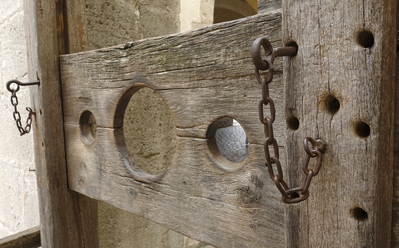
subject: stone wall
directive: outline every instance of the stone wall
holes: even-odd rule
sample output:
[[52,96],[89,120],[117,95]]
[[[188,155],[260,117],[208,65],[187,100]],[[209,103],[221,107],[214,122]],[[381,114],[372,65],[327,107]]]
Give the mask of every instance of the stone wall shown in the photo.
[[116,45],[136,40],[170,34],[179,32],[180,25],[177,17],[180,11],[180,5],[179,0],[155,0],[151,1],[145,0],[86,0],[86,12],[88,24],[88,28],[89,50]]
[[[0,238],[39,225],[39,219],[36,179],[31,135],[20,136],[13,118],[13,108],[10,102],[11,93],[6,90],[5,84],[8,80],[15,79],[22,81],[27,81],[27,58],[26,43],[24,25],[24,13],[22,0],[2,0],[0,6],[0,116],[0,166],[1,170],[0,175]],[[29,89],[21,89],[17,94],[19,103],[18,108],[21,113],[22,119],[24,125],[27,115],[25,108],[30,105]]]
[[180,32],[183,32],[204,27],[213,24],[213,16],[214,12],[215,0],[181,0],[180,23]]

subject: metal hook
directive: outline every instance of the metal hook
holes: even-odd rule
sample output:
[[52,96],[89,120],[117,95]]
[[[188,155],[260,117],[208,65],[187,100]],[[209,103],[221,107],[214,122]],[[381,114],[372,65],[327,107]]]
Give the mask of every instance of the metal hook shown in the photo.
[[[7,82],[6,87],[8,91],[13,92],[18,92],[20,88],[20,86],[25,86],[36,85],[40,86],[40,81],[38,80],[39,81],[35,81],[24,83],[23,83],[17,80],[11,80]],[[11,89],[10,85],[14,83],[17,84],[17,88],[15,89]]]
[[[16,93],[17,92],[19,91],[20,87],[21,86],[25,86],[36,85],[40,86],[40,80],[26,83],[23,83],[17,80],[11,80],[7,82],[6,86],[7,90],[11,92],[11,103],[14,107],[14,111],[13,116],[21,136],[25,134],[30,132],[31,128],[32,120],[32,115],[33,115],[37,114],[29,107],[25,108],[29,113],[26,123],[26,127],[24,129],[21,122],[21,117],[19,112],[17,108],[18,103],[18,99]],[[14,83],[18,85],[15,89],[11,89],[11,84],[13,84]]]

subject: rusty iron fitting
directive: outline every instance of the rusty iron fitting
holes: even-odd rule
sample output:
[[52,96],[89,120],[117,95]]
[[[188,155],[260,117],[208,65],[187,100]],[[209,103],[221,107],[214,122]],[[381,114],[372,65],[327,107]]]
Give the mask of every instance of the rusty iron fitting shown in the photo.
[[[276,57],[289,56],[296,56],[298,49],[296,46],[273,48],[271,42],[266,38],[257,38],[252,45],[252,59],[255,66],[255,78],[262,86],[262,97],[258,104],[259,120],[264,126],[264,133],[265,137],[264,144],[264,151],[269,174],[271,178],[275,183],[282,196],[282,201],[288,204],[298,203],[309,198],[309,188],[312,180],[320,171],[322,164],[322,156],[326,149],[326,144],[321,139],[316,140],[310,137],[306,137],[303,143],[306,156],[302,169],[305,175],[303,186],[290,189],[287,184],[283,179],[283,173],[281,164],[279,158],[279,148],[273,132],[273,123],[275,119],[275,108],[273,99],[269,95],[269,85],[273,78],[274,68],[273,64]],[[311,158],[317,158],[315,169],[309,169],[309,165]],[[263,107],[269,105],[270,111],[270,117],[265,116]],[[267,71],[269,76],[262,78],[259,71]],[[274,156],[270,156],[269,146],[273,146]],[[261,51],[261,46],[264,49],[266,58],[262,58]],[[273,169],[273,165],[276,165],[277,173],[276,175]],[[312,149],[308,147],[310,142]]]
[[[36,85],[40,86],[40,80],[36,81],[29,82],[25,83],[23,83],[17,80],[11,80],[6,83],[6,87],[9,92],[18,92],[20,88],[20,86],[27,86]],[[11,87],[12,84],[16,84],[17,86],[17,88],[13,89]]]
[[[40,81],[35,81],[31,82],[23,83],[17,80],[11,80],[6,83],[6,86],[7,90],[11,92],[11,103],[14,108],[13,117],[16,123],[16,125],[19,131],[21,136],[30,132],[31,128],[32,120],[32,115],[33,115],[37,114],[29,107],[25,108],[29,113],[26,121],[26,125],[24,129],[21,121],[21,116],[17,108],[18,104],[18,99],[16,93],[20,90],[20,86],[40,85]],[[12,83],[13,84],[17,85],[16,86],[15,88],[11,88]]]

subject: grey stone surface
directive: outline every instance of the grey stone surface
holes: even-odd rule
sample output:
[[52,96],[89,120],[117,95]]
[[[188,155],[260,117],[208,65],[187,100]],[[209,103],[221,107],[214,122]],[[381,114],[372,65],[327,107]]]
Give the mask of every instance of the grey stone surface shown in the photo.
[[167,105],[161,96],[153,90],[149,88],[143,88],[134,94],[129,103],[125,113],[124,124],[124,131],[127,147],[134,160],[142,169],[148,173],[156,175],[160,174],[166,170],[172,161],[176,145],[176,132],[173,117]]
[[213,14],[214,12],[215,0],[182,0],[180,3],[181,10],[180,15],[180,31],[182,32],[200,28],[214,24],[213,23]]
[[140,0],[86,0],[86,11],[88,22],[88,29],[89,45],[90,49],[94,49],[106,47],[141,39],[175,33],[179,31],[179,19],[176,17],[180,10],[180,2],[176,0],[167,0],[163,1],[159,0],[152,1]]
[[158,247],[166,248],[183,247],[183,235],[176,233],[138,216],[133,215],[130,213],[117,209],[110,205],[100,202],[99,205],[99,217],[100,247],[131,248],[129,247],[142,248],[154,248]]
[[215,136],[217,145],[220,152],[225,158],[232,162],[238,163],[243,161],[247,157],[249,145],[245,131],[242,127],[238,122],[234,121],[232,126],[228,127],[219,128],[216,132]]
[[[38,201],[32,142],[32,136],[26,135],[21,137],[17,129],[12,115],[13,111],[10,101],[11,94],[5,89],[5,83],[11,79],[17,79],[21,81],[27,81],[27,59],[26,42],[24,26],[24,16],[22,0],[2,0],[0,7],[0,122],[0,168],[2,169],[0,175],[0,238],[39,225]],[[19,102],[18,108],[24,123],[27,116],[27,112],[24,108],[30,105],[29,89],[21,89],[17,94]]]
[[22,12],[23,0],[3,0],[1,1],[0,10],[0,24],[2,24],[17,12]]

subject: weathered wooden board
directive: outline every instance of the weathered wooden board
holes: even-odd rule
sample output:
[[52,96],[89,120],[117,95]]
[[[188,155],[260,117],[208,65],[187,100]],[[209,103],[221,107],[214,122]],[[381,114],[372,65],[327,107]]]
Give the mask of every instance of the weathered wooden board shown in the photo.
[[282,0],[258,0],[258,13],[266,13],[266,12],[282,8]]
[[[281,46],[281,12],[273,12],[225,23],[185,33],[133,42],[124,45],[61,57],[61,69],[69,185],[71,189],[93,198],[104,201],[127,211],[135,213],[188,236],[219,247],[284,247],[284,208],[279,195],[264,166],[263,143],[263,127],[258,118],[258,102],[260,98],[260,86],[254,78],[254,68],[250,55],[251,44],[257,37],[268,36],[275,46]],[[141,87],[153,87],[165,100],[173,114],[177,130],[177,146],[173,162],[163,175],[150,175],[142,172],[129,156],[124,143],[122,122],[123,107],[131,93]],[[207,143],[212,141],[207,134],[208,127],[216,120],[226,116],[234,117],[243,127],[250,141],[248,158],[239,164],[232,165],[213,156]],[[283,89],[281,84],[282,60],[276,60],[277,73],[270,90],[276,102],[277,114],[275,137],[284,146]],[[91,111],[96,118],[97,132],[95,139],[87,139],[79,124],[81,114],[87,110]]]
[[33,228],[32,228],[1,239],[0,240],[0,248],[17,248],[15,247],[24,248],[36,248],[41,246],[40,237],[40,227],[38,226]]
[[[69,0],[68,5],[74,10],[67,12],[66,0],[42,0],[38,1],[26,0],[24,4],[25,10],[25,26],[27,34],[28,68],[29,80],[34,81],[40,79],[41,83],[39,87],[30,87],[32,107],[36,114],[33,120],[33,134],[39,201],[41,237],[41,247],[69,247],[73,248],[86,247],[98,247],[97,216],[97,209],[96,202],[88,198],[68,189],[66,169],[62,107],[59,68],[59,54],[65,53],[69,51],[78,52],[83,47],[87,38],[86,29],[81,20],[85,20],[85,5],[84,0]],[[82,19],[75,19],[73,15],[78,16]],[[76,27],[79,33],[74,32]]]
[[[317,1],[309,0],[283,0],[283,42],[297,41],[299,49],[297,56],[284,62],[284,77],[286,88],[286,115],[298,117],[301,126],[297,131],[287,130],[286,145],[290,182],[301,186],[304,175],[300,166],[305,158],[305,153],[301,145],[305,136],[324,139],[328,146],[319,175],[313,179],[310,191],[310,200],[299,204],[287,207],[287,247],[391,247],[393,146],[394,96],[396,39],[395,28],[396,0],[377,0],[355,1],[325,0]],[[325,100],[330,94],[340,101],[340,109],[334,114],[329,111]],[[361,122],[366,123],[370,129],[356,127]],[[359,39],[360,34],[366,35]]]

